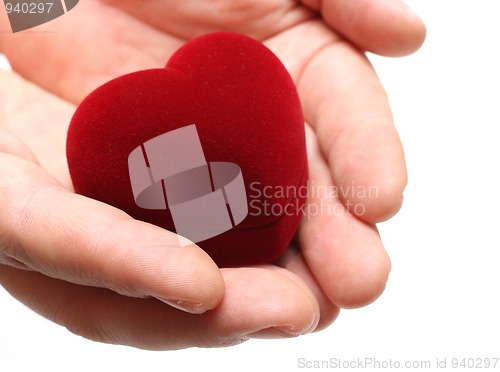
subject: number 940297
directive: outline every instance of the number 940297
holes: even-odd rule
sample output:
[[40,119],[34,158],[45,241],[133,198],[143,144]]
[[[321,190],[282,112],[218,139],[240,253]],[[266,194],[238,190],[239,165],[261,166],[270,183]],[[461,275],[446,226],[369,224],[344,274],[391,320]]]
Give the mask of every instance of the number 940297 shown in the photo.
[[23,14],[49,14],[53,6],[53,2],[38,3],[34,3],[26,2],[13,4],[7,2],[5,5],[8,14],[14,13]]

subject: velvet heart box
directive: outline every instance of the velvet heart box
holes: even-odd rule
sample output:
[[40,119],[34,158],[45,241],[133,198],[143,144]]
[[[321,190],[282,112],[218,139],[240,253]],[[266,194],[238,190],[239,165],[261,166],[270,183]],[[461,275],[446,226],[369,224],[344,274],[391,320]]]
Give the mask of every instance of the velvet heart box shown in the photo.
[[[119,77],[96,89],[78,107],[70,124],[67,140],[67,158],[71,176],[76,192],[122,209],[133,217],[178,233],[199,245],[221,266],[253,265],[270,261],[280,256],[290,243],[301,218],[306,196],[307,168],[304,122],[300,101],[293,81],[285,68],[275,55],[261,43],[247,36],[231,33],[211,33],[192,40],[179,49],[170,59],[165,68],[145,70]],[[226,224],[229,219],[230,227],[210,233],[211,227]]]

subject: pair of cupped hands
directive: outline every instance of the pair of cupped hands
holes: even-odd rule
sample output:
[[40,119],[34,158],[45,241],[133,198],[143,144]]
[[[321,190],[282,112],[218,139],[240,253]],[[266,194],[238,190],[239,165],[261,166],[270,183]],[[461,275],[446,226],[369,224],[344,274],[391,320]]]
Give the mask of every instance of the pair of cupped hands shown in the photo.
[[[70,13],[38,28],[16,34],[0,33],[0,51],[10,59],[14,72],[0,71],[0,284],[30,308],[75,333],[94,340],[151,349],[169,349],[233,345],[254,337],[291,337],[324,329],[336,319],[340,308],[361,307],[373,301],[384,291],[391,265],[375,224],[393,216],[400,209],[407,178],[403,151],[393,121],[386,93],[363,52],[367,51],[386,56],[403,56],[418,50],[425,37],[425,27],[419,17],[399,0],[271,0],[196,0],[174,1],[95,0],[82,2]],[[205,252],[196,246],[163,249],[151,247],[178,243],[173,233],[137,220],[110,206],[73,193],[65,156],[66,131],[77,104],[91,91],[112,78],[137,70],[162,66],[184,42],[202,34],[220,30],[241,32],[259,39],[281,59],[295,81],[302,102],[305,117],[310,180],[319,188],[353,186],[378,189],[377,195],[324,195],[343,212],[303,218],[293,243],[281,258],[271,264],[248,267],[219,269]],[[7,15],[0,12],[0,29],[9,30]],[[321,205],[321,195],[311,195],[307,203]],[[360,216],[347,206],[362,205]]]

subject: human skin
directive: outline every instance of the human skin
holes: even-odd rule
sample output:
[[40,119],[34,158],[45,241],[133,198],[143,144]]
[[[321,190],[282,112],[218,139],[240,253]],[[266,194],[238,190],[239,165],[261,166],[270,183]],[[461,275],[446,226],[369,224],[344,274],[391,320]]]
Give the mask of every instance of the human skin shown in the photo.
[[[407,180],[403,150],[395,128],[386,94],[363,51],[389,56],[403,56],[418,50],[425,38],[425,25],[398,0],[340,0],[268,1],[232,0],[171,2],[167,1],[96,0],[82,2],[66,15],[33,30],[16,34],[0,33],[0,51],[8,56],[14,72],[0,71],[0,282],[11,294],[37,312],[77,334],[93,340],[155,350],[233,345],[253,337],[290,337],[323,329],[333,322],[340,309],[368,305],[383,293],[391,265],[375,225],[391,217],[400,209]],[[342,212],[311,216],[302,220],[293,243],[279,261],[252,267],[219,269],[198,246],[159,248],[177,243],[175,234],[133,219],[118,209],[73,193],[65,156],[65,132],[76,106],[92,90],[115,77],[134,71],[161,66],[185,41],[204,33],[219,30],[243,32],[264,42],[285,64],[296,84],[305,114],[310,182],[322,189],[353,186],[378,189],[376,195],[314,195],[307,200],[311,206],[327,203],[337,204]],[[9,29],[6,13],[0,12],[0,29]],[[353,205],[361,205],[363,213],[357,215]]]

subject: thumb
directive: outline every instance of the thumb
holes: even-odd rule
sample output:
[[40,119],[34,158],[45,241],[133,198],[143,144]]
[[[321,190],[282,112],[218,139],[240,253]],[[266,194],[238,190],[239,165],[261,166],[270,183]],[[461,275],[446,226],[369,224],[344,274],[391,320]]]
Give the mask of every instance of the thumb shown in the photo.
[[224,296],[224,283],[219,269],[206,253],[195,245],[181,247],[175,234],[152,225],[134,220],[123,212],[110,206],[70,192],[62,187],[49,175],[36,165],[8,154],[0,154],[0,262],[37,271],[47,276],[86,286],[107,288],[124,295],[134,297],[154,297],[188,312],[201,313],[217,306]]

